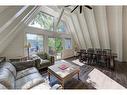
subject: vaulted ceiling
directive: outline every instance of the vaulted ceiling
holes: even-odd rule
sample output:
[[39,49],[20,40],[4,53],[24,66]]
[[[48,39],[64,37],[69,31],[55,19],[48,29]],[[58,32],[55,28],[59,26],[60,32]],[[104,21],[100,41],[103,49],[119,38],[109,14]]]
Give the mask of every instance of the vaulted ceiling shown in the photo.
[[[126,45],[127,37],[127,26],[126,28],[127,22],[127,7],[125,6],[92,6],[93,8],[94,9],[90,10],[86,8],[83,9],[83,13],[81,14],[80,15],[77,9],[74,13],[70,13],[70,11],[73,7],[73,6],[70,8],[65,9],[63,16],[62,14],[62,18],[66,23],[66,25],[68,30],[71,34],[74,40],[80,49],[95,48],[111,48],[113,51],[114,52],[118,54],[118,59],[121,60],[123,59],[127,61],[127,43]],[[30,22],[34,17],[37,13],[40,10],[48,13],[54,16],[59,17],[63,6],[1,6],[0,9],[0,53],[5,49],[16,35],[21,28],[22,28]]]

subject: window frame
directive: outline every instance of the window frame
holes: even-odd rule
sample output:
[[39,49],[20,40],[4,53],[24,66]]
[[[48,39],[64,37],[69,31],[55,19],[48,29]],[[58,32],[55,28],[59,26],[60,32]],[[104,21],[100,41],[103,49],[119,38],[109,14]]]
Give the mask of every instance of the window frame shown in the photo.
[[[72,38],[64,38],[64,49],[72,49]],[[70,42],[71,45],[70,48],[66,48],[66,39],[70,39],[71,44]]]

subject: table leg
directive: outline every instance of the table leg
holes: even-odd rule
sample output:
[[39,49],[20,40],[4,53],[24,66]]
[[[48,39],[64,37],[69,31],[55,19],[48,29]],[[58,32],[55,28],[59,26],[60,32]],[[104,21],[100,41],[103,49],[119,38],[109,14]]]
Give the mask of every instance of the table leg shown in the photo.
[[64,81],[61,81],[61,84],[64,90]]
[[48,72],[48,78],[50,81],[50,72]]
[[79,75],[79,71],[78,74],[78,80],[80,80]]

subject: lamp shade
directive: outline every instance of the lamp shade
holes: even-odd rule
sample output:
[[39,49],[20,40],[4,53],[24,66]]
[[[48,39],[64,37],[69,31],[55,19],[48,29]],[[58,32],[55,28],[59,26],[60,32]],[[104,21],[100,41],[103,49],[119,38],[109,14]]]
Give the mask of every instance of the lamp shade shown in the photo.
[[29,43],[24,46],[26,48],[30,48],[31,46],[31,44]]

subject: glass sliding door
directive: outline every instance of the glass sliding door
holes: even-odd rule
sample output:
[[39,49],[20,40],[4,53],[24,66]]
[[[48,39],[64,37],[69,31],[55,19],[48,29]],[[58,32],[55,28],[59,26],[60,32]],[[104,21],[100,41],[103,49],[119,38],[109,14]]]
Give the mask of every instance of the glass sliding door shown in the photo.
[[62,49],[62,39],[60,38],[55,38],[55,46],[57,55],[56,56],[57,58],[55,59],[61,59],[61,55],[63,47]]
[[62,39],[60,38],[55,38],[49,37],[48,40],[48,47],[49,51],[48,51],[50,55],[56,56],[55,57],[56,60],[61,59],[61,53],[63,48],[62,47]]
[[48,53],[51,55],[56,55],[55,44],[55,39],[53,38],[48,38]]

